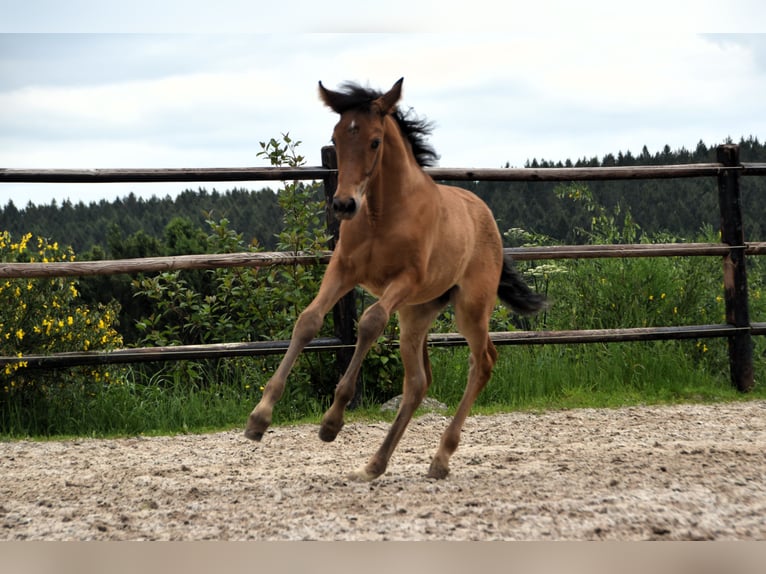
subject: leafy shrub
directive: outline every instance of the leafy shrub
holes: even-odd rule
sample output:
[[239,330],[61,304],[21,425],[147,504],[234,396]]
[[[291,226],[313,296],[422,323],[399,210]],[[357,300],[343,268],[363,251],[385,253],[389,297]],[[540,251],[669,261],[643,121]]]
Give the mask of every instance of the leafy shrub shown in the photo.
[[[720,259],[712,257],[642,257],[638,258],[579,259],[558,262],[563,272],[550,278],[548,289],[554,303],[546,317],[546,327],[552,329],[611,329],[633,327],[675,326],[720,323],[724,323],[724,310],[722,274]],[[680,242],[684,240],[665,233],[645,234],[627,209],[623,210],[618,203],[611,212],[596,202],[587,187],[579,183],[557,187],[556,193],[561,200],[582,203],[591,215],[590,226],[576,230],[589,244],[662,243]],[[706,339],[694,342],[695,353],[712,369],[726,369],[726,357],[722,346],[717,346],[720,352],[710,353]],[[711,227],[704,227],[696,241],[716,242],[721,239]],[[688,343],[668,342],[681,348],[688,348]]]
[[[113,304],[90,308],[81,304],[76,280],[57,276],[56,278],[17,278],[0,280],[0,355],[22,358],[26,355],[64,352],[105,350],[121,347],[122,341],[114,326],[119,308]],[[7,428],[11,415],[21,419],[35,417],[39,427],[55,426],[55,421],[47,420],[45,415],[35,411],[35,404],[44,410],[46,401],[67,402],[75,391],[90,392],[102,385],[122,382],[123,370],[118,367],[73,367],[65,378],[55,371],[31,369],[26,361],[6,363],[0,372],[0,429]],[[71,249],[61,249],[58,244],[27,233],[16,243],[6,230],[0,233],[0,262],[39,262],[74,261],[75,255]]]
[[[318,291],[324,269],[321,265],[292,264],[260,268],[222,268],[208,271],[207,289],[203,291],[189,284],[180,270],[134,280],[135,293],[152,301],[154,312],[138,321],[137,326],[142,335],[139,343],[145,345],[201,344],[218,342],[288,340],[298,315]],[[284,228],[277,236],[277,248],[282,251],[317,253],[327,249],[321,183],[285,182],[278,194],[278,202],[283,212]],[[295,368],[283,404],[311,403],[330,394],[337,381],[333,356],[329,354],[304,354]],[[258,252],[263,250],[256,244],[245,245],[241,234],[230,228],[228,219],[206,220],[211,232],[205,243],[209,253]],[[258,155],[265,157],[275,166],[299,167],[306,161],[295,150],[300,143],[284,133],[281,142],[275,139],[261,143],[262,150]],[[231,364],[233,376],[242,376],[243,359],[217,361],[217,369],[202,368],[202,362],[169,363],[162,368],[171,380],[180,369],[194,381],[200,382],[207,372],[223,372],[222,365]],[[254,391],[261,389],[278,362],[278,356],[248,361],[251,367],[247,376],[252,378]],[[331,317],[326,323],[322,336],[332,332]]]

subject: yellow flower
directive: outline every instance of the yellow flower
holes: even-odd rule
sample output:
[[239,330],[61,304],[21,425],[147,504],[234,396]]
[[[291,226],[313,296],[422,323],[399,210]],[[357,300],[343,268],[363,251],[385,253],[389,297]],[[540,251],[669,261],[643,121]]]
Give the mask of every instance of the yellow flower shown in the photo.
[[23,340],[23,338],[25,334],[23,330],[21,328],[16,331],[16,337],[19,341]]

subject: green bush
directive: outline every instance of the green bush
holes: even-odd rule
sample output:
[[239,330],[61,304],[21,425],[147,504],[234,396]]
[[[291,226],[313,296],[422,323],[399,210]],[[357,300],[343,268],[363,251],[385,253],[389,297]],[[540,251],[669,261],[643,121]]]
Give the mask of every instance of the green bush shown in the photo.
[[[154,311],[137,322],[137,327],[142,336],[138,343],[149,346],[276,340],[289,340],[296,318],[318,291],[324,269],[321,265],[292,264],[260,268],[225,268],[208,271],[207,289],[203,292],[190,284],[180,270],[134,280],[135,293],[152,301]],[[278,194],[278,201],[283,213],[284,228],[277,238],[277,248],[281,251],[316,253],[327,250],[327,239],[324,222],[324,204],[319,183],[285,182]],[[333,356],[329,354],[304,354],[296,366],[283,402],[287,409],[298,410],[303,402],[313,410],[317,401],[326,400],[337,382]],[[227,359],[214,361],[215,368],[202,362],[168,363],[161,368],[168,379],[173,380],[181,370],[189,380],[199,384],[208,379],[207,373],[214,372],[226,379],[227,367],[231,377],[250,378],[255,399],[278,362],[279,356],[263,359]],[[245,245],[241,234],[230,228],[228,219],[208,220],[210,233],[205,243],[209,253],[256,252],[263,251],[258,245]],[[278,167],[300,167],[305,159],[297,153],[298,142],[283,134],[282,141],[261,142],[261,155]],[[326,322],[322,335],[332,334],[331,316]]]
[[[643,257],[635,258],[580,259],[560,262],[565,272],[550,281],[549,293],[554,302],[547,316],[547,327],[553,329],[610,329],[634,327],[674,326],[724,323],[724,311],[722,271],[720,259],[712,257]],[[644,234],[628,210],[623,211],[618,204],[611,213],[595,202],[587,187],[581,184],[558,187],[557,194],[561,200],[583,203],[592,215],[589,227],[577,231],[591,244],[650,243],[669,243],[684,241],[668,234]],[[719,352],[711,353],[707,338],[693,341],[692,353],[714,370],[724,370],[727,366],[727,358],[722,345],[715,345]],[[718,242],[720,237],[710,227],[702,229],[697,241]],[[668,343],[682,353],[690,353],[688,342],[674,341]]]
[[[22,358],[26,355],[81,351],[106,350],[121,347],[122,341],[115,327],[118,308],[114,304],[90,308],[80,303],[77,281],[69,278],[57,277],[53,278],[15,278],[0,281],[0,355]],[[29,368],[27,361],[6,363],[0,374],[0,433],[11,425],[40,430],[55,428],[58,422],[47,417],[48,404],[55,402],[65,409],[78,393],[93,393],[105,385],[123,383],[124,368],[100,366],[71,368],[65,377],[56,371]],[[73,261],[75,256],[71,249],[61,249],[58,244],[27,233],[16,243],[6,231],[0,233],[0,262],[57,262]]]

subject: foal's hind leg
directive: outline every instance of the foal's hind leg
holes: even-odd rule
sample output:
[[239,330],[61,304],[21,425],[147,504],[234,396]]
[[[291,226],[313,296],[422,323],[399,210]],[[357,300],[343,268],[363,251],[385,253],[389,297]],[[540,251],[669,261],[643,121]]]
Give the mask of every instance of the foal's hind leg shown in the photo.
[[461,430],[475,400],[488,381],[497,358],[497,352],[488,334],[488,322],[494,303],[494,292],[491,299],[487,296],[482,302],[481,297],[472,299],[469,295],[456,302],[456,317],[459,331],[466,337],[470,350],[470,366],[467,386],[457,410],[450,424],[443,434],[437,451],[431,463],[428,473],[428,477],[441,479],[446,477],[449,472],[449,459],[457,448],[460,440]]
[[427,354],[426,339],[428,329],[445,305],[444,301],[437,300],[428,304],[402,308],[399,313],[399,318],[401,338],[400,343],[400,352],[405,371],[404,376],[402,399],[396,416],[383,443],[364,467],[351,474],[352,478],[363,480],[372,480],[385,472],[391,456],[413,415],[425,396],[431,381],[431,372]]

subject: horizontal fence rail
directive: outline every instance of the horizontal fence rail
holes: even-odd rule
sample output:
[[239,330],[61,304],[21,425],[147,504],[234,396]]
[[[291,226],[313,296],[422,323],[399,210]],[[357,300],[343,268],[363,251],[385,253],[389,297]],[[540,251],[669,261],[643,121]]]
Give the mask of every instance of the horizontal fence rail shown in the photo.
[[[238,267],[262,268],[279,265],[312,264],[327,264],[333,252],[322,251],[315,253],[293,252],[264,252],[174,256],[97,261],[34,263],[10,263],[0,262],[0,278],[30,278],[127,274]],[[565,259],[619,258],[689,256],[724,256],[734,249],[740,249],[749,255],[766,255],[766,242],[758,242],[736,247],[715,243],[579,245],[563,245],[505,248],[503,252],[518,261]]]
[[[53,355],[28,355],[20,359],[12,357],[0,357],[0,365],[12,362],[24,361],[28,368],[57,368],[78,366],[221,358],[243,356],[261,356],[283,354],[289,346],[289,341],[260,341],[252,342],[166,346],[121,349],[112,351],[90,351],[57,353]],[[607,343],[681,339],[701,339],[726,337],[748,332],[760,335],[766,334],[766,323],[753,323],[750,328],[739,328],[720,324],[640,328],[580,330],[562,331],[527,331],[491,332],[490,337],[495,345],[529,345]],[[323,352],[354,349],[354,344],[344,344],[338,337],[315,338],[306,348],[305,352]],[[463,336],[457,333],[433,333],[428,335],[427,343],[429,347],[447,347],[466,346],[467,342]],[[391,346],[398,347],[399,341],[390,341]]]
[[[335,169],[324,167],[279,168],[275,167],[246,167],[240,168],[93,169],[76,170],[72,169],[46,170],[18,169],[0,169],[0,183],[121,183],[255,181],[318,180],[336,172]],[[719,163],[667,165],[661,166],[644,166],[533,168],[450,168],[430,167],[424,169],[433,179],[447,181],[483,181],[542,182],[626,180],[704,177],[716,177],[724,170],[735,170],[742,175],[766,175],[766,163],[754,163],[750,162],[733,167],[726,167]]]
[[210,269],[232,267],[268,267],[277,265],[314,264],[328,263],[331,255],[330,251],[313,254],[298,252],[267,252],[157,257],[99,261],[32,263],[0,263],[0,277],[19,277],[23,278],[69,276],[83,276],[164,272],[180,270]]
[[[264,356],[284,353],[289,345],[289,341],[259,341],[251,342],[165,346],[120,349],[109,351],[62,352],[50,355],[28,355],[15,361],[9,361],[10,357],[0,357],[0,365],[12,362],[24,361],[28,368],[57,368],[88,365],[98,365],[187,360],[210,359],[243,356]],[[347,347],[340,339],[331,337],[315,338],[305,349],[308,352],[319,352],[336,351]]]
[[[720,325],[706,325],[566,331],[520,331],[491,333],[492,340],[499,345],[606,343],[674,339],[728,338],[733,385],[746,391],[753,385],[751,335],[766,335],[766,323],[750,323],[747,311],[747,292],[744,261],[745,255],[766,255],[766,242],[745,242],[742,231],[738,181],[741,176],[766,176],[766,163],[739,163],[737,146],[725,145],[718,148],[718,163],[673,165],[668,166],[471,169],[457,168],[426,168],[426,172],[438,181],[560,182],[715,177],[718,182],[722,222],[722,243],[635,244],[617,245],[568,245],[508,248],[504,251],[517,260],[631,257],[718,256],[723,260],[727,323]],[[323,179],[328,199],[334,192],[337,172],[333,148],[322,148],[322,167],[278,168],[34,170],[0,168],[0,183],[72,183],[306,180]],[[331,250],[315,254],[272,252],[199,255],[104,261],[37,263],[0,263],[0,277],[44,277],[151,272],[228,267],[262,267],[297,264],[323,264],[329,261]],[[284,353],[290,341],[250,342],[144,348],[0,357],[0,365],[23,362],[30,368],[60,368],[69,366],[263,355]],[[347,329],[333,337],[315,339],[306,349],[311,352],[332,351],[349,358],[355,337],[348,327],[353,328],[353,302],[352,298],[336,318],[336,323],[344,323]],[[465,339],[457,333],[429,334],[428,345],[438,347],[465,345]],[[337,234],[337,228],[328,216],[328,227]]]

